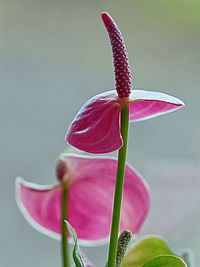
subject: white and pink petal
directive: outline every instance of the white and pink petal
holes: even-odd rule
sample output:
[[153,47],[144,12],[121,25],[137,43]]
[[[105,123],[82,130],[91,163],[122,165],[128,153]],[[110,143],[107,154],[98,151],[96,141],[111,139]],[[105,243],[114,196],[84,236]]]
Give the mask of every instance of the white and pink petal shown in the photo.
[[[100,243],[104,243],[109,239],[112,213],[112,205],[114,192],[117,161],[112,158],[89,158],[82,156],[69,156],[65,155],[67,164],[73,162],[76,166],[71,173],[75,176],[71,181],[69,189],[68,210],[68,221],[76,231],[81,245],[96,245]],[[62,189],[58,186],[42,187],[34,184],[25,182],[21,179],[17,179],[16,185],[16,197],[18,205],[28,222],[39,231],[52,237],[60,238],[61,207]],[[137,234],[143,223],[149,209],[150,202],[148,189],[145,183],[135,171],[127,164],[125,172],[125,180],[122,207],[122,216],[120,224],[120,230],[129,229],[133,234]]]
[[130,104],[129,105],[129,115],[130,121],[139,121],[148,119],[161,115],[171,112],[180,108],[185,104],[179,99],[175,97],[159,92],[152,91],[138,90],[132,90],[131,94],[129,97]]

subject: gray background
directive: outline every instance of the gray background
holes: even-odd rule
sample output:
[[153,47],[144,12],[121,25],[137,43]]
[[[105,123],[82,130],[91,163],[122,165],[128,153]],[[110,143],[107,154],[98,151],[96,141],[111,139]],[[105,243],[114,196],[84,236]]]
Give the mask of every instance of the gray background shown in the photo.
[[[20,213],[16,205],[14,195],[14,178],[19,175],[30,181],[43,184],[55,183],[54,164],[57,157],[66,147],[64,135],[73,117],[85,101],[94,95],[113,88],[113,79],[112,60],[108,37],[100,17],[102,11],[110,12],[119,25],[127,44],[135,87],[157,90],[177,96],[186,103],[186,107],[174,113],[130,126],[128,160],[149,182],[152,198],[151,210],[140,234],[158,234],[164,236],[176,251],[189,247],[195,251],[197,264],[200,264],[199,254],[200,248],[200,200],[199,196],[200,182],[200,145],[199,100],[200,38],[199,34],[200,20],[200,5],[198,0],[150,0],[100,1],[88,0],[84,1],[70,0],[0,0],[0,21],[1,40],[0,47],[0,85],[1,89],[0,102],[1,181],[0,192],[0,267],[31,267],[35,266],[48,267],[61,266],[59,244],[58,242],[40,234],[29,226]],[[104,265],[107,247],[85,249],[90,259],[98,266]]]

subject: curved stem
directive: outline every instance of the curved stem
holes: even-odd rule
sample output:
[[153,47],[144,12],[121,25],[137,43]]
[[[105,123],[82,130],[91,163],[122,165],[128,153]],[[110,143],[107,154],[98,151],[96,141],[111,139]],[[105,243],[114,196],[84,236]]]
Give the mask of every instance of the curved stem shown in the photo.
[[62,227],[61,225],[62,231],[62,257],[63,267],[67,267],[71,266],[69,264],[68,247],[67,232],[67,227],[65,221],[66,219],[67,221],[67,213],[68,195],[68,186],[64,184],[63,183],[62,190]]
[[124,176],[126,160],[127,144],[128,137],[129,115],[129,105],[124,103],[121,107],[121,133],[123,141],[123,145],[120,149],[118,155],[118,162],[116,180],[115,190],[114,201],[113,209],[112,222],[110,240],[109,250],[108,261],[108,267],[115,267],[116,258],[117,250],[118,236],[120,220],[122,196],[123,192]]

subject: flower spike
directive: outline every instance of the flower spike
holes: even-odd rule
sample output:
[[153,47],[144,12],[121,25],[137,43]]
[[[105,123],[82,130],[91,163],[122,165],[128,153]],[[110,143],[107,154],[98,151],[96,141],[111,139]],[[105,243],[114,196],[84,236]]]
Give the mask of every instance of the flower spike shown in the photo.
[[114,63],[114,67],[115,77],[116,84],[115,84],[118,95],[120,98],[129,96],[131,92],[131,83],[132,85],[131,77],[130,66],[129,66],[127,53],[124,41],[120,31],[118,27],[110,15],[106,13],[102,13],[102,19],[108,32],[110,38],[112,49]]

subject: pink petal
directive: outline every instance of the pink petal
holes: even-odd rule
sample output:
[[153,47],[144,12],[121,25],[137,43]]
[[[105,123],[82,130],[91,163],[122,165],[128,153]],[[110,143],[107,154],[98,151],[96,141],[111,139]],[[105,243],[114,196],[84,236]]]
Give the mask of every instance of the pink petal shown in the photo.
[[60,210],[61,188],[59,187],[54,187],[53,185],[45,186],[35,184],[24,181],[22,178],[18,177],[16,179],[16,201],[20,210],[26,219],[36,230],[49,236],[58,239],[60,238],[60,213],[59,208]]
[[83,106],[74,119],[66,136],[66,139],[68,143],[77,148],[86,152],[99,154],[112,152],[118,149],[122,146],[122,141],[120,133],[120,124],[119,120],[120,114],[120,101],[126,101],[131,104],[129,105],[130,111],[130,121],[138,121],[152,118],[175,110],[185,105],[182,101],[175,97],[158,92],[139,90],[132,90],[130,96],[126,99],[118,98],[116,91],[113,90],[96,96],[91,99]]
[[117,94],[115,91],[111,91],[98,95],[94,97],[87,102],[85,104],[78,113],[72,123],[68,133],[67,132],[66,138],[67,142],[73,146],[77,148],[86,152],[99,154],[102,153],[107,153],[116,150],[122,146],[122,142],[119,125],[120,106],[117,102],[116,104]]
[[130,97],[130,102],[131,102],[129,106],[130,117],[130,121],[137,121],[144,120],[158,116],[163,114],[168,113],[180,108],[180,107],[184,106],[184,103],[180,100],[179,99],[169,95],[167,95],[163,93],[150,91],[138,90],[132,90]]
[[[66,161],[69,167],[73,166],[70,176],[73,176],[69,190],[68,220],[77,233],[80,244],[85,245],[92,245],[104,242],[108,239],[110,231],[112,208],[112,204],[114,191],[117,160],[110,158],[93,158],[82,156],[69,156],[65,154]],[[17,179],[17,187],[16,196],[19,207],[29,222],[37,229],[41,232],[54,237],[60,237],[61,206],[61,197],[62,193],[60,187],[43,188],[30,183],[25,182],[21,179]],[[136,172],[128,165],[126,167],[122,214],[120,226],[120,231],[127,229],[131,230],[134,235],[138,232],[147,214],[149,207],[149,192],[144,182]]]

